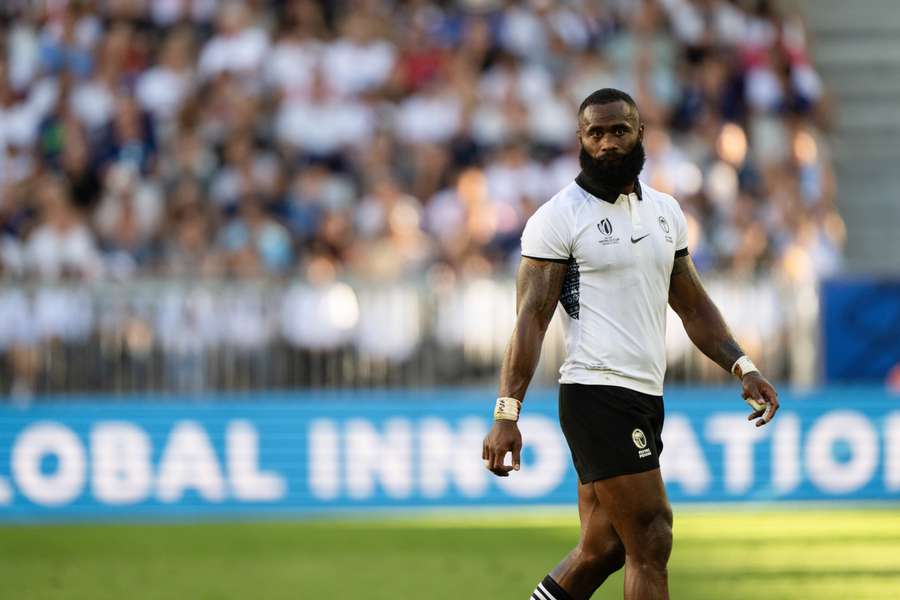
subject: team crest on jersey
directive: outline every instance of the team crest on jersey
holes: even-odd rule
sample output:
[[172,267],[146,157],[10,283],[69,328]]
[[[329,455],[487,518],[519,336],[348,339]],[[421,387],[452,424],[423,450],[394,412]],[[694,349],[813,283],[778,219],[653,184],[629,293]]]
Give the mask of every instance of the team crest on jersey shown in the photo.
[[601,222],[597,224],[598,230],[604,235],[599,242],[604,245],[615,244],[619,242],[619,238],[613,236],[613,227],[609,218],[604,218]]
[[673,242],[673,240],[670,234],[670,227],[667,221],[664,216],[659,216],[658,222],[663,232],[664,232],[666,241]]

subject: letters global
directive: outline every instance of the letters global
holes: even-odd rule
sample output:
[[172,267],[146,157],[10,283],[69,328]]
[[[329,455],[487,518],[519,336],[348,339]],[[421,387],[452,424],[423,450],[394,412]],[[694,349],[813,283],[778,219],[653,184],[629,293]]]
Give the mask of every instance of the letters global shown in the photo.
[[[0,408],[0,519],[8,521],[97,518],[224,516],[230,514],[292,514],[381,507],[445,506],[573,503],[577,479],[556,420],[555,392],[535,392],[528,398],[520,424],[525,442],[522,470],[506,480],[490,476],[480,461],[481,441],[490,423],[490,391],[445,390],[436,392],[360,392],[266,395],[249,404],[227,397],[200,406],[187,402],[156,404],[141,398],[130,404],[46,404],[26,410]],[[662,468],[673,501],[717,501],[839,499],[887,499],[900,497],[900,402],[879,389],[828,389],[802,396],[786,394],[777,420],[761,430],[746,422],[746,409],[734,390],[673,390],[667,393]]]

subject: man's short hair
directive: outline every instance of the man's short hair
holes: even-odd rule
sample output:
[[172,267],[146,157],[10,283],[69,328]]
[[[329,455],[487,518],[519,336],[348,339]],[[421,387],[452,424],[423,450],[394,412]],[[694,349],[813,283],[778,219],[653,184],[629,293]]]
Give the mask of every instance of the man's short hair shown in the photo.
[[604,88],[591,93],[581,104],[578,112],[579,118],[588,106],[606,104],[614,102],[623,101],[630,105],[637,113],[637,106],[633,98],[625,92],[614,88]]

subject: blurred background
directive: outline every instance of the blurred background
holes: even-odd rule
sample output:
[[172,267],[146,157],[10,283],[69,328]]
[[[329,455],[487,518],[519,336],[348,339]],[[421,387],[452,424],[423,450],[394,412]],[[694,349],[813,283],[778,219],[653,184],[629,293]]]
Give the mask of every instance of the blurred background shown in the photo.
[[[529,215],[577,174],[576,113],[581,100],[597,88],[618,87],[634,94],[647,127],[645,182],[678,198],[689,220],[691,254],[744,346],[772,377],[806,386],[818,381],[818,282],[841,271],[847,259],[848,230],[838,204],[835,148],[852,140],[836,137],[835,99],[822,78],[803,15],[762,1],[458,2],[342,2],[87,1],[5,2],[4,58],[0,65],[0,178],[2,391],[22,402],[39,393],[106,392],[201,392],[212,390],[493,383],[514,316],[511,279],[518,264],[520,233]],[[673,320],[669,374],[674,381],[723,380],[728,376],[697,354]],[[561,337],[553,332],[538,382],[552,385],[562,354]],[[881,123],[861,104],[868,130],[883,132]],[[839,84],[856,72],[834,65]]]
[[[345,510],[522,504],[574,506],[575,476],[555,421],[555,382],[565,347],[554,320],[526,406],[526,467],[502,484],[488,478],[477,459],[513,321],[520,232],[532,212],[577,175],[576,112],[581,100],[599,87],[619,87],[635,97],[646,125],[644,182],[676,197],[688,219],[692,260],[742,346],[781,391],[785,409],[770,431],[749,431],[731,378],[695,350],[670,310],[665,471],[671,498],[681,504],[751,501],[772,520],[774,501],[876,501],[893,510],[900,495],[900,256],[900,14],[893,0],[848,4],[837,0],[4,0],[0,16],[0,521],[187,519],[254,515],[303,516]],[[880,540],[880,559],[858,551],[859,565],[829,566],[825,545],[768,597],[900,598],[900,542],[900,520],[869,506],[859,514],[786,516],[761,543],[837,543],[853,518],[862,532],[848,544]],[[578,537],[573,511],[558,523],[537,519],[527,531],[556,541],[521,567],[522,589],[496,588],[489,597],[523,597]],[[746,597],[733,584],[740,562],[704,576],[687,549],[680,564],[676,547],[673,577],[683,597]],[[19,559],[40,578],[53,571],[43,553],[80,554],[63,528],[45,538],[18,527]],[[336,568],[342,559],[292,548],[309,570]],[[748,594],[780,572],[762,562],[743,580]],[[60,597],[103,597],[117,588],[76,593],[62,561]],[[147,597],[206,597],[187,577],[180,589]],[[366,539],[386,539],[385,557],[397,550],[378,519]],[[379,597],[376,592],[322,589],[330,597]],[[294,524],[298,536],[316,540],[316,524]],[[822,575],[827,571],[857,586],[852,594]],[[702,518],[684,533],[706,543]],[[470,575],[486,565],[453,563]],[[236,594],[233,580],[215,598]],[[439,551],[431,569],[447,567]]]

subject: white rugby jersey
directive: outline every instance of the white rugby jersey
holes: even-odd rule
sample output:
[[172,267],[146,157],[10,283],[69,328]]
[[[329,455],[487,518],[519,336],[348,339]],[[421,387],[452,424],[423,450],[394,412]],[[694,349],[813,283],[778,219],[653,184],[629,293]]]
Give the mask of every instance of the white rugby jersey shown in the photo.
[[636,184],[636,193],[618,195],[614,202],[591,194],[574,180],[537,210],[527,223],[521,239],[523,256],[567,262],[569,266],[560,300],[568,356],[560,369],[560,383],[616,385],[651,395],[662,395],[666,365],[665,348],[666,314],[670,277],[675,256],[687,253],[687,222],[675,198],[642,184]]

